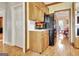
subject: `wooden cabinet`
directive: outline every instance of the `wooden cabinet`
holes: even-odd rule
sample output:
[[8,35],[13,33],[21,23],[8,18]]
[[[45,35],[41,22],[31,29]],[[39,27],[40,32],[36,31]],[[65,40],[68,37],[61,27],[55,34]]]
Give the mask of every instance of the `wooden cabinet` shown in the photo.
[[74,42],[74,46],[75,48],[79,48],[79,37],[76,37],[76,40]]
[[44,50],[48,47],[49,43],[49,38],[48,31],[45,31],[43,32],[42,33],[43,38],[42,36],[43,41],[43,50]]
[[[41,42],[41,38],[39,37],[40,35],[37,32],[30,31],[30,37],[29,38],[30,38],[30,49],[36,52],[38,52],[38,51],[41,52],[41,47],[43,46],[41,44],[43,43]],[[39,38],[39,39],[38,39]]]
[[37,13],[38,15],[37,11],[38,11],[34,4],[30,2],[29,3],[29,18],[30,20],[34,20],[34,22],[37,18]]
[[44,21],[44,12],[39,9],[38,12],[38,21]]
[[34,18],[33,16],[34,12],[33,5],[32,3],[29,3],[29,16],[30,20]]
[[[42,32],[39,32],[39,31],[31,31],[29,32],[29,39],[30,39],[30,50],[35,51],[35,52],[39,52],[40,53],[43,52],[48,46],[49,45],[48,31],[45,31],[45,32],[43,31]],[[46,32],[46,33],[45,33]]]
[[44,21],[44,12],[42,11],[40,11],[41,16],[40,14],[40,20]]
[[45,5],[45,9],[43,10],[45,10],[45,14],[49,14],[49,10]]
[[48,13],[48,9],[43,3],[39,2],[29,2],[29,18],[30,20],[39,21],[44,21],[44,14]]

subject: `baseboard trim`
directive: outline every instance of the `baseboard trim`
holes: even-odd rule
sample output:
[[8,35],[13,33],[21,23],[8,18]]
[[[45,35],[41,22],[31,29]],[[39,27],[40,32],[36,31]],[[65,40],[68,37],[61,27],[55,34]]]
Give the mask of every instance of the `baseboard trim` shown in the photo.
[[30,51],[30,49],[26,49],[28,50],[25,50],[25,52]]
[[6,41],[7,42],[2,43],[5,44],[6,44],[10,46],[16,46],[12,44],[11,43]]

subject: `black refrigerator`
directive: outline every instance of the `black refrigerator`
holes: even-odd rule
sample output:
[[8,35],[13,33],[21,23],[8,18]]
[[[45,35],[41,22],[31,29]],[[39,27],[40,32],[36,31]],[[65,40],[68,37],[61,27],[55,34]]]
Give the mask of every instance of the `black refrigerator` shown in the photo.
[[49,14],[51,15],[44,15],[44,20],[46,24],[46,28],[48,29],[49,33],[49,46],[53,46],[54,44],[54,14]]

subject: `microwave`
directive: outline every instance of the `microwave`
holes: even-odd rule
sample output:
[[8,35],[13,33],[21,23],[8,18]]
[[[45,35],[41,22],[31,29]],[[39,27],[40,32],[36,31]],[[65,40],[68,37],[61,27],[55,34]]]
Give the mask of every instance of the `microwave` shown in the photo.
[[35,29],[46,29],[46,22],[35,22]]

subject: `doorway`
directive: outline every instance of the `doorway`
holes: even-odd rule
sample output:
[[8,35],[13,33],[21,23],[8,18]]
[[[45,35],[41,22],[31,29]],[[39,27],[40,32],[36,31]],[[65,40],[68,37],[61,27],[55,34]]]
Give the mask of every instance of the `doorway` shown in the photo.
[[54,15],[55,16],[54,19],[55,17],[57,28],[56,26],[57,32],[57,39],[62,39],[67,38],[68,40],[69,42],[71,37],[70,34],[71,30],[70,32],[71,27],[70,29],[71,25],[71,20],[70,22],[71,18],[69,17],[71,17],[70,13],[70,9],[66,9],[64,10],[56,11]]
[[0,17],[0,42],[3,42],[3,17]]
[[3,38],[4,35],[3,30],[4,26],[3,28],[3,16],[0,16],[0,48],[1,48],[0,50],[2,53],[3,49],[2,49],[4,45],[3,46],[4,42],[3,44],[4,40],[4,36]]
[[23,22],[22,21],[23,18],[21,17],[23,17],[22,12],[22,6],[18,6],[20,7],[16,7],[14,10],[16,11],[14,13],[16,21],[15,19],[15,28],[16,34],[15,35],[16,39],[15,42],[16,46],[23,48],[21,47],[23,47],[22,42],[23,44],[22,35],[23,31],[22,26]]
[[63,51],[67,51],[66,52],[70,51],[70,47],[71,33],[71,9],[64,9],[66,10],[55,11],[54,15],[54,19],[56,22],[55,26],[56,24],[56,30],[57,34],[56,34],[55,47],[57,47],[57,50],[62,52],[63,54]]
[[17,46],[18,47],[23,49],[24,47],[24,42],[22,41],[26,40],[24,38],[25,33],[23,32],[25,31],[24,27],[25,23],[24,22],[25,20],[23,14],[24,13],[23,10],[23,4],[18,4],[14,6],[12,6],[12,15],[13,13],[12,18],[12,27],[13,25],[12,34],[12,41],[13,45]]

